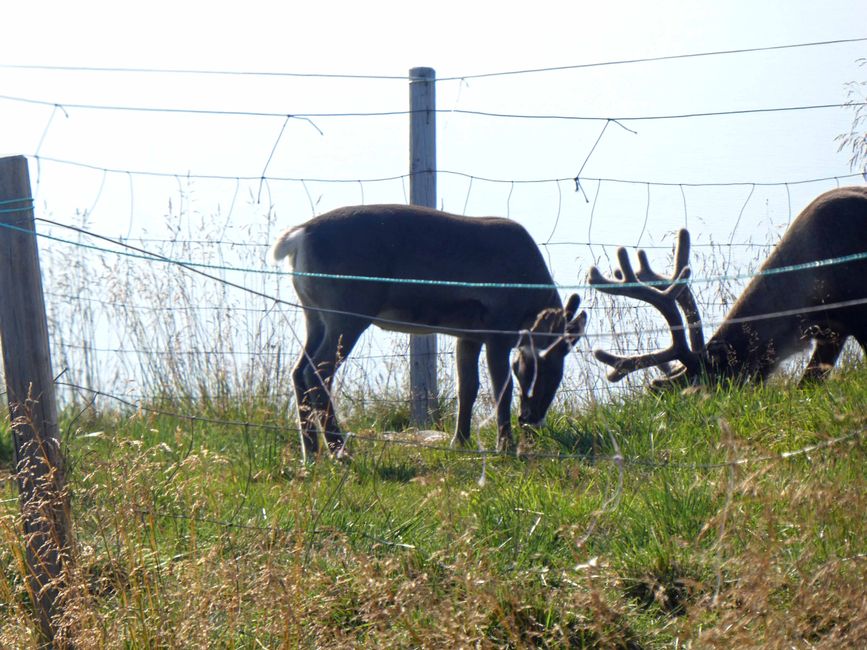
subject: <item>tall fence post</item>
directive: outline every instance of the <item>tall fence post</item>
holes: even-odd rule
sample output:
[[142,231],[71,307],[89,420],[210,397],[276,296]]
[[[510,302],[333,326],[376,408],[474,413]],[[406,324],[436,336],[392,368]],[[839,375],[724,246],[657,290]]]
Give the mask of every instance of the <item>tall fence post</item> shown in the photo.
[[[414,205],[436,208],[437,197],[436,182],[436,129],[435,70],[427,67],[417,67],[410,69],[410,202]],[[411,423],[419,427],[428,426],[436,415],[438,402],[437,375],[437,339],[435,334],[425,335],[410,335],[410,346]]]
[[19,490],[22,523],[29,575],[27,585],[44,633],[53,645],[58,643],[57,628],[62,601],[66,594],[64,567],[68,567],[71,529],[68,497],[65,491],[64,468],[58,433],[57,411],[50,357],[47,321],[44,302],[27,161],[23,156],[0,158],[0,335],[13,439],[15,470]]

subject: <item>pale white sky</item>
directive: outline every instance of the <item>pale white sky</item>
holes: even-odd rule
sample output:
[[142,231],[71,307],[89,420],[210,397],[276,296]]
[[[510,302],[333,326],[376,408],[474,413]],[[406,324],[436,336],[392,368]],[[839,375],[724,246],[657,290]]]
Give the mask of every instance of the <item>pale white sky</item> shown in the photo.
[[140,3],[82,1],[75,3],[35,1],[4,6],[2,59],[28,63],[129,66],[150,66],[401,74],[412,65],[432,65],[448,76],[514,68],[539,67],[630,57],[862,36],[866,7],[856,0],[829,0],[821,3],[798,0],[707,2],[661,0],[653,3],[628,1],[596,2],[472,2],[448,0],[427,4],[377,0],[361,3],[348,1],[290,2],[159,1]]

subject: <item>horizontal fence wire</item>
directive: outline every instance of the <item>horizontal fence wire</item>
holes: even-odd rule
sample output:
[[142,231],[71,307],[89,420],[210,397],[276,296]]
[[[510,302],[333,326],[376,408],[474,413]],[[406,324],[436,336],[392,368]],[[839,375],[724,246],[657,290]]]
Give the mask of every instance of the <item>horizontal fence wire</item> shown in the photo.
[[[252,249],[266,251],[271,247],[271,243],[265,242],[240,242],[227,239],[195,239],[175,237],[118,237],[117,242],[122,243],[155,244],[169,244],[183,246],[203,246]],[[587,240],[581,241],[539,241],[535,242],[537,246],[551,248],[560,246],[614,248],[623,247],[628,249],[671,250],[672,246],[668,244],[643,244],[639,245]],[[691,242],[691,248],[706,248],[713,249],[734,248],[767,249],[772,248],[775,244],[744,241],[742,242]]]
[[[157,313],[188,312],[194,313],[201,312],[213,312],[219,314],[230,314],[234,313],[267,315],[274,310],[269,307],[248,307],[237,305],[165,305],[139,304],[63,293],[52,291],[45,291],[44,295],[56,301],[71,304],[82,303],[110,307],[119,311],[131,311]],[[629,311],[644,311],[652,313],[654,309],[651,305],[644,303],[626,304],[623,309]],[[723,301],[703,300],[701,305],[722,308],[731,307],[731,301]],[[598,305],[586,305],[581,307],[590,312],[597,310],[605,311],[606,308]]]
[[[176,180],[182,179],[216,181],[294,183],[341,184],[367,184],[410,180],[411,175],[406,173],[377,177],[351,178],[293,177],[274,175],[227,175],[129,169],[102,166],[89,163],[35,154],[28,156],[37,162],[41,161],[111,174],[164,178]],[[863,174],[850,173],[781,181],[760,181],[680,182],[604,177],[580,176],[580,181],[659,187],[708,188],[739,187],[780,187],[804,185],[817,183],[849,181],[863,178]],[[551,183],[573,183],[578,180],[575,176],[513,179],[483,176],[455,170],[437,169],[428,171],[443,176],[452,176],[487,183],[509,185],[531,185]]]
[[[270,78],[306,78],[397,81],[406,82],[412,79],[410,75],[388,75],[372,73],[362,74],[346,74],[280,71],[230,70],[129,67],[88,66],[0,63],[0,69],[60,72],[93,73],[155,74],[162,75],[263,77]],[[867,41],[867,36],[858,38],[840,39],[784,44],[760,47],[733,49],[625,59],[529,69],[459,74],[438,78],[438,82],[462,82],[473,79],[570,71],[592,68],[652,63],[702,58],[729,56],[851,44]]]
[[[229,357],[286,357],[287,350],[236,350],[219,348],[211,349],[170,350],[165,349],[100,347],[95,345],[71,343],[62,344],[63,348],[95,354],[128,355],[147,355],[171,357],[182,356],[217,355]],[[402,353],[376,354],[361,354],[354,352],[341,363],[357,364],[368,361],[407,360],[409,355]],[[434,356],[443,359],[451,359],[454,355],[453,350],[438,350]],[[572,354],[579,356],[588,357],[592,356],[592,352],[587,350],[573,349]],[[596,334],[593,338],[606,339],[612,339],[625,333],[620,331],[617,335],[611,334]],[[643,348],[633,348],[625,346],[619,348],[620,352],[633,353],[640,353]],[[289,353],[294,357],[298,350],[293,348]]]
[[[563,121],[616,122],[620,123],[754,115],[849,108],[867,105],[867,102],[832,103],[775,107],[764,107],[675,114],[604,116],[508,113],[465,109],[424,109],[419,112],[512,120],[547,121]],[[42,100],[32,98],[0,95],[0,100],[54,108],[119,112],[130,112],[229,117],[299,119],[308,121],[315,119],[351,119],[405,117],[412,115],[413,111],[404,109],[360,112],[275,112],[140,106],[92,104]]]

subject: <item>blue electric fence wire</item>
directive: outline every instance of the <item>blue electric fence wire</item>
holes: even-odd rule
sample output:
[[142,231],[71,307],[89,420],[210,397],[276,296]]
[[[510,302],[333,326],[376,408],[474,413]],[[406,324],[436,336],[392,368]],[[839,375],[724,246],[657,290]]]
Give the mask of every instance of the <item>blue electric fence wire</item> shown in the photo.
[[[653,285],[667,285],[671,281],[601,284],[569,284],[473,282],[409,278],[404,278],[303,272],[299,271],[246,268],[176,259],[148,252],[141,253],[119,250],[68,240],[48,234],[35,233],[31,230],[7,224],[0,224],[4,228],[26,233],[68,245],[125,257],[207,270],[265,275],[286,275],[330,280],[372,282],[429,286],[443,286],[463,288],[517,289],[536,290],[582,290]],[[690,278],[682,283],[699,284],[716,283],[722,281],[736,281],[749,280],[755,277],[776,275],[848,263],[867,259],[867,251],[834,258],[830,258],[743,274],[728,275],[703,278]],[[127,244],[75,227],[45,219],[38,219],[46,223],[74,230],[88,236],[96,236],[125,248],[130,248]]]
[[12,205],[18,203],[25,203],[26,205],[19,207],[10,208],[4,207],[0,207],[0,214],[10,214],[30,211],[33,207],[33,198],[19,198],[17,199],[11,199],[0,201],[0,206]]

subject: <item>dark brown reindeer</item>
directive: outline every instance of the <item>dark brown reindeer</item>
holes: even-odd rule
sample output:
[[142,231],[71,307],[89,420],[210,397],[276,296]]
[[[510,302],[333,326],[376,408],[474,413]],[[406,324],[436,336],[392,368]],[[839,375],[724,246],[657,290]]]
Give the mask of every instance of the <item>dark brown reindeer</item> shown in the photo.
[[[442,333],[457,336],[458,414],[454,443],[469,443],[472,409],[479,387],[478,358],[484,344],[496,404],[499,450],[512,446],[510,419],[512,384],[509,362],[511,348],[519,348],[513,369],[521,390],[520,424],[539,424],[544,418],[562,378],[565,357],[584,330],[587,313],[575,314],[580,299],[573,294],[564,308],[539,250],[524,227],[508,219],[463,217],[421,207],[394,205],[372,205],[338,208],[280,234],[269,253],[273,262],[286,258],[294,270],[293,282],[304,310],[307,332],[305,345],[292,373],[304,446],[308,453],[318,451],[318,428],[322,428],[331,451],[342,447],[343,440],[329,392],[335,372],[371,323],[383,329],[414,333]],[[541,285],[508,287],[492,286],[500,284]]]
[[[705,346],[699,313],[688,285],[689,233],[681,229],[675,252],[675,270],[667,279],[651,271],[645,252],[639,250],[639,270],[634,271],[624,248],[617,251],[620,268],[613,279],[604,278],[595,266],[589,270],[589,284],[606,293],[634,298],[650,303],[662,313],[671,330],[672,343],[667,349],[641,355],[624,357],[599,350],[594,352],[597,359],[613,368],[607,377],[616,382],[635,370],[659,365],[668,376],[653,383],[656,388],[694,382],[700,379],[764,380],[788,357],[816,342],[801,382],[823,379],[834,365],[850,335],[867,351],[867,186],[834,189],[819,196],[800,213]],[[679,361],[672,371],[668,364]],[[680,312],[687,318],[685,326]]]

